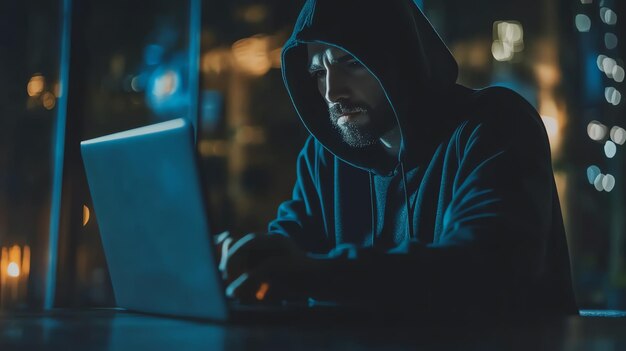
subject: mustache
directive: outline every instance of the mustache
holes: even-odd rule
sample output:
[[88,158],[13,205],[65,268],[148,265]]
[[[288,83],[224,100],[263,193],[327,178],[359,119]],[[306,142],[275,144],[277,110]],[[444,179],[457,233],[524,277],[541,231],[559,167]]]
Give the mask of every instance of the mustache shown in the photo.
[[348,114],[360,112],[366,112],[369,110],[367,106],[360,104],[344,102],[342,103],[338,103],[333,105],[329,107],[329,113],[333,121],[339,120],[339,117],[345,114]]

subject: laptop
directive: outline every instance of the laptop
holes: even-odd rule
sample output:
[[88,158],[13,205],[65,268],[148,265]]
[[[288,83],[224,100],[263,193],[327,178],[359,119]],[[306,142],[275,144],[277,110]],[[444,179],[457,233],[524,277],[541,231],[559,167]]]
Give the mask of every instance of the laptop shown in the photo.
[[257,308],[232,304],[225,296],[224,284],[218,269],[210,222],[197,162],[193,128],[185,118],[168,121],[117,133],[81,142],[81,150],[90,191],[116,300],[118,306],[133,311],[164,315],[226,321],[241,318],[249,318],[247,312],[294,311],[310,310],[309,306],[277,306]]

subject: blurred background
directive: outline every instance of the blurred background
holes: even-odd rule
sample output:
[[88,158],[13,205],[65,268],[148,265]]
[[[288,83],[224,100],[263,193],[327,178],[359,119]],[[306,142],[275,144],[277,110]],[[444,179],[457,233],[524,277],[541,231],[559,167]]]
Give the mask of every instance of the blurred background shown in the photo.
[[[114,300],[79,150],[79,141],[178,117],[189,118],[197,128],[197,144],[209,201],[217,222],[215,227],[239,233],[264,230],[280,202],[289,198],[295,177],[295,159],[307,135],[299,120],[284,89],[280,71],[280,49],[290,32],[303,1],[255,0],[81,0],[0,1],[0,244],[2,248],[1,283],[5,288],[15,279],[24,308],[114,306]],[[550,138],[555,174],[566,223],[576,295],[581,308],[626,308],[625,218],[625,167],[626,116],[622,100],[626,38],[626,0],[474,0],[426,0],[418,2],[460,64],[459,82],[474,88],[497,85],[513,88],[533,104],[541,114]]]

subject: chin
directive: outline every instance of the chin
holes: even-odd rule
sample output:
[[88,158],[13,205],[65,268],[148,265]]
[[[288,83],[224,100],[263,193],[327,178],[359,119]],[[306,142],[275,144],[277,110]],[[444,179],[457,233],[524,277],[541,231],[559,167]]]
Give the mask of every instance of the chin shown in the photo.
[[379,139],[371,135],[366,135],[350,133],[343,133],[343,141],[349,146],[353,148],[364,148],[372,146],[378,144]]

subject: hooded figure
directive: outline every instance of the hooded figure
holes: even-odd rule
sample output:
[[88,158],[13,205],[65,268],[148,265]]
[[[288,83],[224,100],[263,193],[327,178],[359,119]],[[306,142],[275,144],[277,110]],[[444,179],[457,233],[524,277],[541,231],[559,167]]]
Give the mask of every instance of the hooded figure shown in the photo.
[[[455,60],[413,0],[368,1],[348,0],[307,0],[291,36],[283,48],[282,65],[284,82],[297,112],[310,134],[297,160],[297,178],[292,199],[281,204],[276,219],[269,224],[269,233],[288,236],[302,249],[311,253],[328,254],[331,269],[316,277],[314,297],[350,303],[368,302],[377,307],[411,306],[411,313],[424,316],[451,313],[468,316],[478,313],[492,315],[577,314],[571,283],[569,257],[559,202],[552,171],[549,143],[543,123],[534,108],[512,91],[502,88],[472,90],[456,84],[458,68]],[[329,106],[309,73],[311,46],[330,47],[344,53],[375,78],[383,92],[389,124],[398,131],[400,143],[397,152],[391,154],[379,143],[355,146],[348,143],[329,114]]]

